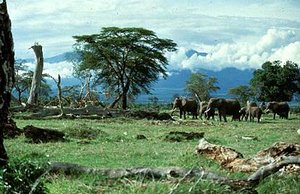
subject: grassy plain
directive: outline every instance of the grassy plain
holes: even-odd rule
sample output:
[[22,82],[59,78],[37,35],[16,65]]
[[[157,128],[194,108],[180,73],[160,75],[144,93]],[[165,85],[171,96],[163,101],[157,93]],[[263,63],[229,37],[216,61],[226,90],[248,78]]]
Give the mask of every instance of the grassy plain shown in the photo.
[[[300,137],[297,133],[297,129],[300,129],[300,115],[291,115],[289,120],[278,119],[274,120],[269,115],[264,115],[261,123],[239,121],[227,122],[194,120],[190,118],[173,122],[146,120],[137,120],[123,117],[98,120],[79,119],[75,120],[56,119],[48,120],[24,120],[16,119],[18,127],[22,128],[27,125],[33,125],[37,127],[56,129],[67,133],[67,141],[62,142],[39,144],[31,144],[27,142],[24,136],[14,139],[5,140],[6,148],[11,159],[16,158],[27,158],[40,161],[56,161],[74,163],[86,166],[98,168],[154,167],[169,167],[174,166],[190,168],[200,167],[218,174],[237,178],[246,177],[250,174],[242,173],[234,173],[224,169],[214,161],[195,154],[195,148],[198,144],[198,140],[175,142],[166,141],[165,137],[169,131],[200,132],[205,132],[205,137],[209,142],[230,147],[242,153],[246,159],[251,157],[259,151],[268,147],[277,142],[300,143]],[[109,180],[100,177],[88,175],[69,176],[65,175],[48,175],[46,184],[50,192],[55,194],[68,193],[168,193],[174,188],[178,180],[161,180],[161,181],[138,179],[131,180],[127,179]],[[300,175],[288,175],[280,176],[276,174],[262,181],[257,190],[260,193],[300,193]],[[192,180],[184,181],[175,189],[173,193],[233,193],[227,186],[220,186],[208,181],[201,181]],[[255,136],[258,140],[244,140],[241,136]],[[135,137],[143,134],[147,139],[140,140]]]

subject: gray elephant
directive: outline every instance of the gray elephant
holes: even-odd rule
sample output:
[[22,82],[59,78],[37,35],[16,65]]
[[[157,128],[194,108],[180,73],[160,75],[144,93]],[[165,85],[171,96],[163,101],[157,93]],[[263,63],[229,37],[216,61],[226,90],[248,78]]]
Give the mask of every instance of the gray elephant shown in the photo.
[[263,113],[263,112],[262,108],[256,106],[254,107],[249,107],[249,110],[248,108],[247,113],[250,117],[250,123],[252,120],[253,122],[255,117],[257,118],[257,122],[259,123],[262,115]]
[[245,115],[246,117],[247,107],[243,107],[239,110],[240,116],[240,120],[243,120],[245,118],[246,119]]
[[[248,119],[248,118],[250,115],[251,110],[249,110],[253,107],[258,107],[257,103],[252,101],[249,101],[248,99],[246,107],[245,120],[246,122]],[[250,120],[251,122],[251,117]]]
[[180,97],[176,97],[173,103],[173,111],[177,108],[179,108],[180,112],[180,117],[181,119],[183,114],[184,118],[185,120],[186,118],[186,112],[190,112],[192,114],[193,118],[196,118],[197,120],[198,110],[198,104],[196,100],[192,99],[187,99]]
[[232,115],[232,120],[240,120],[240,115],[239,111],[241,108],[239,101],[235,99],[214,98],[213,98],[211,98],[208,103],[208,106],[206,112],[207,113],[212,109],[218,109],[220,122],[221,121],[223,116],[224,121],[227,122],[226,115]]
[[205,110],[206,112],[208,102],[204,101],[201,101],[200,104],[199,116],[202,121],[202,115],[205,115]]
[[215,111],[214,109],[210,109],[210,110],[206,112],[208,105],[209,104],[205,101],[201,101],[203,102],[200,102],[200,109],[199,114],[200,114],[199,116],[202,121],[202,115],[204,115],[205,119],[209,120],[212,116],[213,121],[214,119]]
[[284,118],[288,119],[288,117],[290,109],[289,104],[286,102],[269,102],[266,107],[266,113],[273,112],[274,116],[273,114],[273,118],[274,120],[277,113],[280,117],[280,118]]

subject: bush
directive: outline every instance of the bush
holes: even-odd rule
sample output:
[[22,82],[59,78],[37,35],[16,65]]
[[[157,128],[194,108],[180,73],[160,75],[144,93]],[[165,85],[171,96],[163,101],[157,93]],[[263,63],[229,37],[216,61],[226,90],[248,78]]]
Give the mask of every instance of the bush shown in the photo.
[[[16,161],[10,161],[8,165],[2,168],[1,169],[1,175],[0,180],[1,178],[0,187],[0,193],[6,193],[8,194],[13,193],[26,194],[30,193],[31,190],[33,186],[36,181],[46,170],[46,165],[42,165],[32,161],[28,160],[18,160]],[[47,189],[42,181],[40,181],[33,192],[31,193],[38,194],[43,194],[47,193]]]
[[88,140],[96,139],[101,133],[101,135],[105,135],[105,132],[104,132],[100,130],[94,129],[84,124],[80,124],[80,125],[73,127],[68,127],[64,130],[66,133],[68,137],[78,139],[90,139]]

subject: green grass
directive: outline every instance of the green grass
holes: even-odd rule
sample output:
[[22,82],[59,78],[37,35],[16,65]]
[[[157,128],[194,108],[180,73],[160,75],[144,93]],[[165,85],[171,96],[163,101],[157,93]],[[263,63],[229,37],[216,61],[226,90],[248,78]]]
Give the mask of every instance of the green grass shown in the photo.
[[[164,137],[171,131],[198,132],[205,132],[205,137],[210,142],[230,147],[235,149],[243,154],[245,158],[251,157],[259,151],[268,147],[277,142],[300,143],[300,137],[296,132],[300,127],[300,116],[293,115],[289,120],[278,119],[274,120],[269,116],[265,115],[261,123],[240,122],[234,121],[225,123],[217,121],[188,120],[176,122],[161,122],[145,120],[135,120],[127,118],[115,118],[99,120],[67,120],[63,119],[43,120],[16,120],[18,127],[22,128],[27,125],[33,125],[37,127],[57,129],[66,133],[68,141],[64,142],[37,144],[26,143],[24,136],[14,139],[5,140],[6,149],[11,159],[18,158],[28,158],[43,161],[57,161],[74,163],[91,167],[102,168],[151,167],[167,167],[174,166],[190,168],[195,167],[201,167],[223,175],[228,175],[232,177],[246,177],[248,174],[230,172],[224,169],[214,161],[195,154],[195,149],[199,140],[176,142],[165,141]],[[52,175],[47,178],[47,186],[51,193],[167,193],[176,185],[176,180],[163,180],[159,181],[149,180],[130,180],[126,179],[114,180],[106,180],[100,177],[86,176],[76,176]],[[299,193],[299,186],[295,182],[299,182],[299,175],[279,177],[275,175],[263,181],[257,189],[260,193]],[[192,180],[180,184],[175,193],[186,193],[192,188],[192,193],[230,193],[227,187],[214,184],[208,181],[201,183]],[[241,136],[255,136],[258,140],[243,140]],[[141,140],[135,137],[142,134],[148,138]]]

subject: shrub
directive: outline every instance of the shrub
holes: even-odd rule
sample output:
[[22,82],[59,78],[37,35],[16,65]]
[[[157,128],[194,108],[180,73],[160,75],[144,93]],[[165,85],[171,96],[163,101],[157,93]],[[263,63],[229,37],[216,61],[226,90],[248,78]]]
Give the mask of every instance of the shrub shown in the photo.
[[[1,168],[1,175],[0,180],[1,178],[0,187],[0,193],[9,193],[7,194],[13,193],[26,194],[30,193],[31,189],[32,189],[34,184],[39,178],[46,170],[46,165],[39,164],[35,162],[28,160],[18,160],[14,161],[10,161],[8,165],[6,166]],[[37,194],[43,194],[47,193],[47,189],[42,181],[39,181],[35,189],[32,193]]]
[[80,125],[73,127],[67,127],[65,130],[66,133],[68,137],[78,139],[90,139],[88,140],[96,139],[100,134],[104,134],[106,133],[100,130],[94,129],[84,124],[80,124]]

